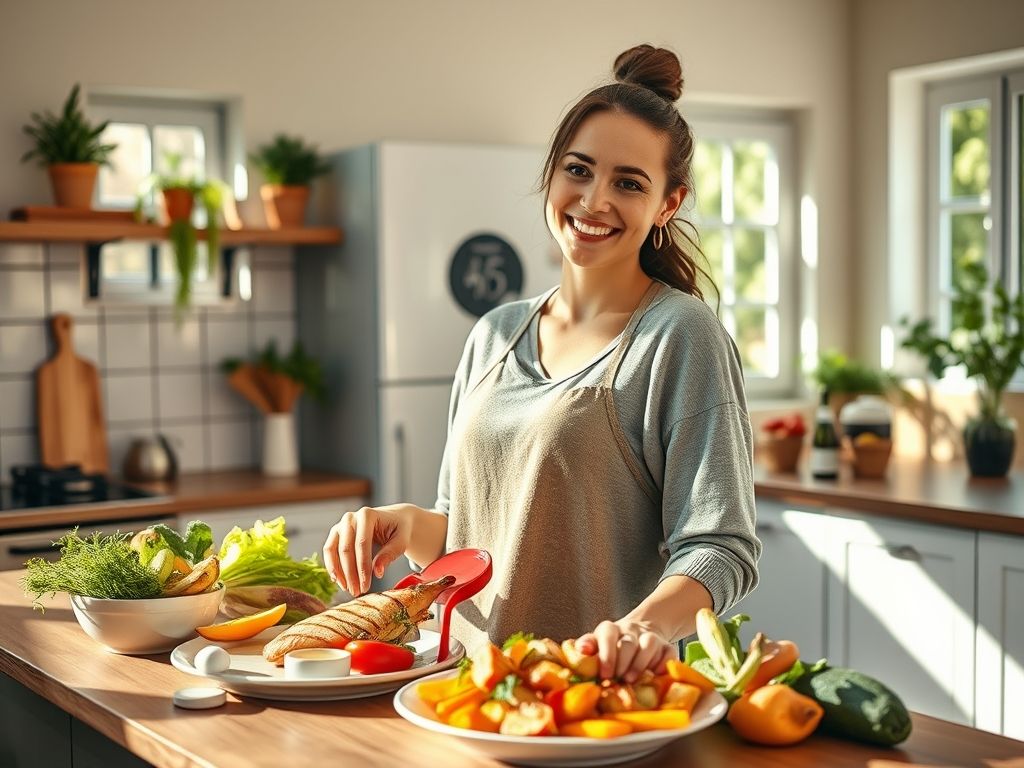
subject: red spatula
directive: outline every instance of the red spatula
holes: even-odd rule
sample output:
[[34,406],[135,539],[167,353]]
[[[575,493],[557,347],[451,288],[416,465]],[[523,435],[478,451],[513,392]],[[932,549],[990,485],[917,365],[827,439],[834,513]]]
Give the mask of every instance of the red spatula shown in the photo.
[[441,631],[438,651],[437,662],[444,661],[450,654],[449,641],[450,618],[454,608],[457,604],[479,592],[489,581],[492,575],[491,555],[484,549],[468,548],[447,553],[424,568],[422,572],[409,574],[396,583],[394,588],[402,588],[450,575],[455,577],[455,583],[439,595],[435,601],[441,608]]

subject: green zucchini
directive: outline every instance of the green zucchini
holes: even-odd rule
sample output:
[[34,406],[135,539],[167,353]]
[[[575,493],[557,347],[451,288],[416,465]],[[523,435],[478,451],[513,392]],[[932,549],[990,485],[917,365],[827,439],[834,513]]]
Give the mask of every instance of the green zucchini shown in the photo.
[[811,670],[792,684],[795,690],[816,700],[825,709],[820,728],[839,736],[889,746],[902,742],[910,735],[912,724],[908,711],[899,697],[881,682],[853,669],[825,667]]

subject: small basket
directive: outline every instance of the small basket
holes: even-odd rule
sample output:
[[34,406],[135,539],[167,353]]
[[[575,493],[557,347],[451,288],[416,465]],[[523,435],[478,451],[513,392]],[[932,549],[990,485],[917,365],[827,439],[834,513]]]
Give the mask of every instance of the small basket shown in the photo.
[[770,472],[781,473],[790,473],[795,472],[804,442],[804,436],[788,436],[786,437],[766,437],[758,444],[758,454],[762,463]]
[[865,478],[882,478],[885,474],[892,450],[892,439],[880,438],[864,444],[852,443],[853,459],[853,469],[856,477]]

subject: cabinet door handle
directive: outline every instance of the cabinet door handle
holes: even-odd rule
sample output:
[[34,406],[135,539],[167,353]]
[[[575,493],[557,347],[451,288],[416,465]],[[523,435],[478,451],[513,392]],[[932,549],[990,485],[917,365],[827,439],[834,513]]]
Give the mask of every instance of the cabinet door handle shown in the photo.
[[302,529],[298,528],[286,527],[284,531],[285,537],[290,539],[300,534]]
[[914,562],[919,562],[923,559],[921,555],[913,546],[907,545],[894,546],[887,547],[888,552],[892,557],[903,560]]
[[778,527],[776,524],[768,522],[757,522],[755,525],[755,533],[771,534],[778,531]]

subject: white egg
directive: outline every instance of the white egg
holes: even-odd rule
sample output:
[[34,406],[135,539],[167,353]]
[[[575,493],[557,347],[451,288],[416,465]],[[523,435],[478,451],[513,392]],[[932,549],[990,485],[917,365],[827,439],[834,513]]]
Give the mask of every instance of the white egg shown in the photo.
[[202,674],[214,674],[223,672],[229,669],[230,665],[230,654],[224,649],[215,645],[210,645],[202,648],[197,652],[194,658],[194,667]]

